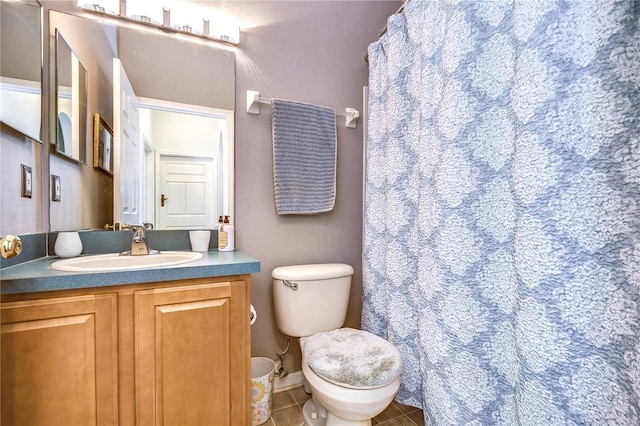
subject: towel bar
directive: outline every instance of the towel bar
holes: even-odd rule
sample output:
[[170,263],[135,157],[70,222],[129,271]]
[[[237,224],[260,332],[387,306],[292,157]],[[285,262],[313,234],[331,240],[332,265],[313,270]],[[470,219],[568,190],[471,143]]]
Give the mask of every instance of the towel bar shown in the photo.
[[[246,111],[250,114],[260,114],[260,104],[271,104],[271,99],[261,98],[258,91],[248,90],[246,92]],[[345,117],[345,126],[348,128],[357,128],[357,120],[359,117],[359,110],[348,107],[345,110],[345,114],[337,114],[335,115]]]

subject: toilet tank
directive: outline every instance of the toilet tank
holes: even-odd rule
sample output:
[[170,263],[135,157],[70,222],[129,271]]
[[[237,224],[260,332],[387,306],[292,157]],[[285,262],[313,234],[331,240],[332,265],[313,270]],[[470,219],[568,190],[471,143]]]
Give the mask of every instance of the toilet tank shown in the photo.
[[351,281],[354,270],[349,264],[321,264],[301,265],[278,267],[272,271],[274,306],[277,326],[282,333],[288,336],[297,337],[309,336],[319,332],[328,331],[340,328],[344,325],[349,301]]

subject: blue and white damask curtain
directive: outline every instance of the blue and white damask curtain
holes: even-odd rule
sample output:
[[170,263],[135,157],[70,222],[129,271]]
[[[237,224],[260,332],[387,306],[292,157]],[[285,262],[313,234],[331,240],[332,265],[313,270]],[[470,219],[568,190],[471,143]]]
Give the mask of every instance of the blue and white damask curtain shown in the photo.
[[595,0],[409,0],[403,13],[389,17],[387,33],[369,47],[370,91],[366,170],[363,275],[363,328],[389,339],[402,352],[404,364],[398,401],[423,408],[427,424],[546,425],[640,425],[640,1]]

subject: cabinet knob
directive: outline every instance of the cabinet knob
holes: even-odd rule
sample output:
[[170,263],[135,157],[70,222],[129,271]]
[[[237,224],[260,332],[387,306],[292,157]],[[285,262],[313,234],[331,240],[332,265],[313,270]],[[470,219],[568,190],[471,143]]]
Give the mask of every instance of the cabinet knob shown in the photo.
[[18,256],[22,251],[22,244],[21,240],[18,236],[10,235],[6,235],[0,239],[0,253],[3,258],[12,258]]

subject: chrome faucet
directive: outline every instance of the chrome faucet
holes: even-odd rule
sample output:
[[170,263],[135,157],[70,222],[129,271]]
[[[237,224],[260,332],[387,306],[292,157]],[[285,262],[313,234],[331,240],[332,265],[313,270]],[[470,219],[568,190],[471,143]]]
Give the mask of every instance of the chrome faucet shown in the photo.
[[157,250],[149,249],[146,243],[146,227],[142,225],[127,225],[127,227],[131,229],[132,233],[131,249],[124,252],[120,253],[120,255],[130,255],[135,256],[156,254],[161,253]]
[[131,255],[145,255],[149,254],[149,250],[146,243],[146,232],[144,226],[138,225],[131,225],[132,234]]

